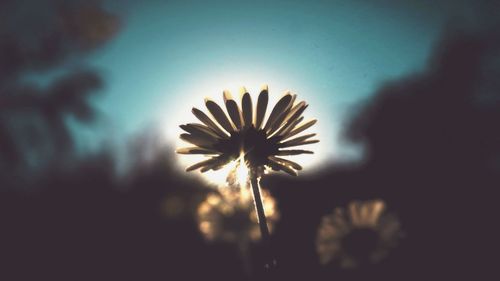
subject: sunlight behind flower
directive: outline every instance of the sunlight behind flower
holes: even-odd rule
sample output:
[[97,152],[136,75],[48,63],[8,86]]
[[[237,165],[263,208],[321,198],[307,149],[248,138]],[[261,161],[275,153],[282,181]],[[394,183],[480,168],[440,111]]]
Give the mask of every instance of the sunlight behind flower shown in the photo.
[[[241,187],[246,187],[249,180],[249,170],[247,166],[244,162],[243,155],[238,160],[232,161],[219,170],[216,171],[210,170],[204,173],[204,178],[208,184],[214,185],[220,188],[227,188],[228,176],[229,175],[234,173],[235,177],[235,183]],[[194,159],[193,163],[197,161],[202,161],[205,157],[191,157],[197,159]]]
[[[312,105],[307,112],[307,116],[321,118],[321,110],[317,111],[310,108],[318,108],[322,103],[315,98],[314,93],[307,93],[309,88],[305,87],[300,88],[297,81],[292,81],[293,79],[281,77],[275,73],[267,73],[263,71],[256,71],[252,73],[246,72],[237,73],[223,73],[213,74],[202,80],[190,84],[179,90],[185,93],[185,97],[168,110],[164,119],[167,120],[165,132],[166,141],[177,147],[186,146],[186,143],[177,137],[182,131],[178,126],[180,120],[185,123],[200,123],[188,109],[195,107],[205,111],[204,97],[213,97],[214,103],[223,104],[221,97],[222,90],[227,89],[232,93],[237,104],[241,109],[241,87],[245,86],[253,101],[256,102],[261,86],[266,83],[270,86],[269,104],[274,105],[289,88],[295,94],[306,100]],[[332,126],[332,124],[323,124],[319,121],[310,132],[317,133],[322,142],[304,146],[304,149],[313,150],[316,155],[295,155],[291,157],[284,156],[283,158],[299,162],[304,168],[303,174],[313,173],[316,166],[330,158],[335,146],[330,130],[325,129],[325,125]],[[232,169],[225,166],[222,170],[205,172],[202,177],[209,183],[214,184],[225,183],[225,176]],[[177,167],[183,168],[208,158],[200,155],[191,155],[187,158],[183,155],[176,155],[176,160],[181,165]],[[270,115],[271,105],[265,116],[265,121]],[[305,121],[310,120],[306,117]]]
[[249,170],[244,160],[244,156],[243,151],[240,155],[240,156],[236,162],[237,163],[236,172],[236,180],[240,187],[246,187],[249,180]]
[[[232,161],[225,166],[221,169],[216,171],[211,170],[204,173],[204,177],[203,177],[209,184],[214,185],[218,187],[224,188],[227,184],[227,180],[228,174],[229,174],[237,169],[237,163],[236,161]],[[193,163],[198,160],[194,160],[193,162],[190,161],[185,163]],[[203,157],[201,157],[201,160],[206,159]]]
[[[187,171],[200,169],[202,173],[212,170],[216,172],[231,162],[236,162],[236,169],[231,169],[227,179],[228,183],[233,184],[239,181],[240,185],[246,185],[245,165],[253,169],[259,168],[261,174],[267,169],[284,172],[296,176],[298,171],[304,167],[286,157],[293,156],[311,154],[310,145],[318,143],[318,139],[311,139],[317,133],[304,134],[306,130],[317,123],[317,118],[305,121],[303,114],[309,105],[306,101],[296,101],[297,94],[285,91],[274,105],[269,107],[269,92],[268,85],[263,85],[255,104],[246,88],[240,87],[240,98],[234,99],[230,91],[224,90],[222,104],[227,110],[222,109],[213,99],[206,97],[204,102],[210,116],[195,106],[191,110],[193,114],[202,124],[195,122],[186,123],[179,126],[184,132],[180,134],[180,139],[185,142],[175,151],[179,154],[200,155],[209,157],[188,166]],[[307,145],[306,149],[298,149],[294,147]]]

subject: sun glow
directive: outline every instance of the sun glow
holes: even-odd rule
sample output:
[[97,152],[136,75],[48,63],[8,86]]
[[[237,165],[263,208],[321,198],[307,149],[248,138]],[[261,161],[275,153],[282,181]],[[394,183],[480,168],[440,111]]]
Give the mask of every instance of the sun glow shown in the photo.
[[241,188],[247,187],[249,180],[249,171],[248,167],[245,163],[243,154],[241,154],[239,158],[233,161],[232,161],[221,169],[216,171],[209,171],[205,172],[205,178],[209,184],[212,184],[222,188],[231,185],[235,185]]
[[236,160],[237,164],[235,176],[236,176],[236,184],[237,182],[241,188],[246,187],[248,183],[249,179],[249,171],[248,167],[245,162],[244,158],[244,154],[245,153],[241,152],[240,157]]
[[228,175],[235,171],[237,167],[237,163],[236,161],[232,161],[221,169],[216,171],[211,170],[204,173],[204,179],[210,184],[214,185],[218,187],[224,187],[228,185]]

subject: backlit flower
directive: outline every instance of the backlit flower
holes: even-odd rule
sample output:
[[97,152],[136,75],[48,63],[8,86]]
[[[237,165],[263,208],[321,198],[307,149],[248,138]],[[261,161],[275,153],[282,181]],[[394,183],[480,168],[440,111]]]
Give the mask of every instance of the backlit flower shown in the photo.
[[318,234],[316,244],[317,253],[322,264],[338,263],[342,267],[347,268],[351,268],[366,264],[376,263],[386,257],[392,247],[396,246],[401,235],[400,223],[396,217],[390,214],[385,213],[385,203],[381,200],[373,200],[371,201],[354,201],[349,204],[347,210],[341,208],[337,208],[330,214],[323,217],[318,230]]
[[293,147],[315,143],[319,141],[311,139],[315,134],[298,135],[316,123],[316,119],[304,122],[302,114],[308,105],[303,101],[295,103],[296,95],[287,92],[276,104],[266,119],[265,119],[268,102],[268,90],[265,86],[259,96],[254,110],[253,103],[250,94],[243,89],[240,108],[229,92],[225,91],[223,95],[226,109],[228,114],[216,103],[209,99],[204,100],[211,117],[194,107],[191,112],[203,123],[192,123],[179,126],[186,132],[180,135],[181,139],[195,146],[178,149],[176,153],[185,154],[201,154],[210,157],[185,169],[190,171],[199,169],[203,172],[220,169],[230,162],[240,159],[253,171],[259,174],[267,167],[277,171],[281,170],[292,175],[297,175],[297,170],[303,169],[300,165],[281,156],[286,156],[304,154],[312,154],[312,151],[299,149]]

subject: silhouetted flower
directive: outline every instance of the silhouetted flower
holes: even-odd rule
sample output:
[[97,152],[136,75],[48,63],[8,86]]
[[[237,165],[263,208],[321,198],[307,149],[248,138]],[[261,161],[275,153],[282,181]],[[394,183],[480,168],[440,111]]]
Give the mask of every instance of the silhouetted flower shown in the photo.
[[[250,196],[242,202],[240,197],[235,203],[212,196],[207,199],[207,203],[200,206],[200,229],[209,238],[221,236],[225,240],[255,238],[259,231],[262,241],[268,251],[263,262],[265,268],[275,267],[277,263],[270,249],[270,235],[265,210],[270,208],[264,205],[261,193],[260,182],[261,176],[268,167],[276,171],[282,171],[295,176],[302,168],[299,164],[278,156],[284,156],[304,154],[312,154],[312,151],[288,148],[319,142],[311,139],[316,134],[308,134],[292,138],[315,124],[316,120],[301,123],[303,119],[302,114],[308,105],[303,101],[295,103],[296,95],[286,92],[276,104],[264,123],[269,96],[267,85],[259,93],[255,113],[250,94],[243,88],[242,92],[241,109],[228,91],[224,91],[223,97],[229,118],[220,106],[210,99],[205,99],[205,104],[213,119],[194,107],[191,112],[204,124],[193,123],[179,126],[187,132],[180,135],[181,139],[196,146],[178,149],[176,153],[185,154],[199,154],[209,156],[210,158],[190,166],[185,171],[191,171],[199,169],[203,172],[228,168],[226,183],[232,188],[239,186],[244,195],[249,191],[246,187],[250,184],[253,196],[253,204]],[[254,217],[259,226],[247,219],[252,213],[255,205],[255,212]],[[268,212],[271,220],[273,214]],[[234,184],[239,181],[239,185]]]
[[199,154],[212,156],[207,160],[194,164],[185,170],[190,171],[199,169],[203,172],[220,169],[233,160],[243,159],[248,167],[260,174],[267,166],[277,171],[281,170],[293,175],[297,175],[296,171],[302,169],[301,165],[278,156],[283,156],[313,153],[312,151],[288,148],[319,142],[311,139],[316,134],[308,134],[292,138],[315,124],[316,120],[301,123],[303,119],[302,114],[308,105],[303,101],[295,103],[296,96],[287,92],[277,103],[269,115],[266,122],[264,122],[268,100],[268,90],[266,85],[261,92],[258,98],[255,115],[250,94],[243,89],[241,110],[228,91],[224,91],[223,95],[229,118],[220,106],[210,99],[206,99],[205,104],[213,119],[196,108],[192,109],[193,114],[204,124],[197,124],[193,123],[179,126],[188,133],[180,134],[181,139],[196,146],[193,147],[181,148],[176,151],[181,154]]
[[[197,217],[200,231],[207,240],[212,241],[216,240],[240,244],[245,244],[251,241],[258,241],[261,237],[257,221],[257,217],[254,210],[255,208],[251,193],[246,189],[225,188],[216,193],[209,194],[203,202],[199,205]],[[263,200],[265,204],[265,211],[267,219],[267,224],[271,232],[275,222],[279,219],[279,215],[274,198],[266,191],[262,189]]]
[[323,217],[320,225],[318,231],[316,246],[321,264],[328,264],[338,262],[342,268],[353,268],[363,264],[372,263],[376,263],[381,260],[389,253],[390,249],[396,246],[401,235],[400,224],[397,218],[390,214],[385,213],[385,203],[381,200],[374,200],[370,201],[354,201],[349,204],[347,210],[341,208],[337,208],[330,214]]

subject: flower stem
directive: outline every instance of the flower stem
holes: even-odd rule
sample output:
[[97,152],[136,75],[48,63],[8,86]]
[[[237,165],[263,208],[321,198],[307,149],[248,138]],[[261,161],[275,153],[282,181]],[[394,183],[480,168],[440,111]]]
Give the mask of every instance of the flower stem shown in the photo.
[[264,268],[268,270],[275,268],[277,264],[275,259],[272,253],[271,247],[270,235],[264,210],[263,200],[262,199],[260,189],[260,177],[258,177],[256,172],[251,171],[251,185],[253,193],[253,197],[256,209],[261,235],[261,240],[264,247],[265,253],[265,257]]

